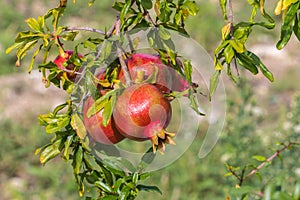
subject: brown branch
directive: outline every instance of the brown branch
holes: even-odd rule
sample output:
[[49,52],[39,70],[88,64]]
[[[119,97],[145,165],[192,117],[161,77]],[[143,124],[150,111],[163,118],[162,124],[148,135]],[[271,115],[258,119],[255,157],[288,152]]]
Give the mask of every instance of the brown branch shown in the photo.
[[280,155],[280,153],[294,145],[298,145],[298,143],[291,142],[289,143],[282,148],[276,151],[273,155],[268,158],[257,167],[250,172],[250,173],[246,175],[244,179],[245,179],[251,176],[256,173],[268,163],[272,161],[272,160]]
[[94,28],[84,27],[66,27],[66,29],[64,30],[69,31],[80,31],[80,30],[93,32],[98,33],[102,35],[106,35],[105,32]]
[[[122,71],[123,71],[126,82],[126,86],[128,87],[130,86],[132,82],[129,71],[127,67],[127,65],[124,59],[122,49],[119,41],[117,41],[117,52],[119,59]],[[121,32],[120,34],[121,28],[121,22],[118,16],[116,23],[115,29],[116,31],[116,35],[119,36],[120,36]]]

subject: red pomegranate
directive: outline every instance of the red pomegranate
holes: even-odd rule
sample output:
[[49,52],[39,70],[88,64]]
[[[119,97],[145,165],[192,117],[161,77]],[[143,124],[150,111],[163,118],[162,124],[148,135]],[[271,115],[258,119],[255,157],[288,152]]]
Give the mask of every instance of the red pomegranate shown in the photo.
[[151,140],[153,145],[153,150],[159,149],[163,151],[165,147],[164,143],[175,143],[172,139],[175,135],[171,133],[168,133],[165,129],[168,125],[170,121],[172,112],[170,102],[164,97],[162,92],[156,87],[151,84],[146,83],[142,83],[133,85],[125,89],[123,93],[119,96],[116,102],[113,113],[113,117],[115,120],[116,127],[117,127],[121,134],[130,139],[137,141]]
[[111,116],[111,118],[107,126],[106,127],[102,124],[103,120],[103,109],[94,115],[92,115],[89,119],[86,112],[90,109],[94,102],[93,98],[90,96],[85,102],[83,107],[84,123],[87,130],[91,137],[97,142],[108,145],[115,144],[123,140],[124,138],[115,127],[114,120]]
[[[157,87],[164,93],[168,93],[172,91],[180,91],[180,92],[185,90],[189,87],[188,83],[183,76],[179,75],[171,66],[163,64],[163,63],[159,56],[147,54],[134,54],[129,58],[127,60],[127,66],[129,70],[130,75],[132,79],[135,83],[138,83],[148,79],[156,72],[155,82],[153,84]],[[125,84],[125,79],[122,70],[119,75],[119,79]]]
[[[70,57],[71,57],[74,52],[71,50],[67,50],[64,55],[58,55],[53,62],[53,63],[57,65],[58,68],[62,70],[67,69],[68,71],[66,72],[65,70],[64,72],[59,74],[57,77],[59,79],[62,77],[60,76],[65,76],[67,78],[71,81],[75,81],[77,74],[74,72],[80,71],[80,69],[78,70],[74,70],[76,66],[75,65],[74,63],[69,62]],[[80,54],[78,54],[78,57],[82,58],[83,56]],[[67,66],[64,66],[64,63],[67,62]]]

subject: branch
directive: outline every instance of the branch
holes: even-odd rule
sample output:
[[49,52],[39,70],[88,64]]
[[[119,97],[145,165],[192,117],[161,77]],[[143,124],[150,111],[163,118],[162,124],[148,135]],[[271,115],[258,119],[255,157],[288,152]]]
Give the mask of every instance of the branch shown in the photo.
[[257,167],[250,172],[250,173],[246,175],[244,179],[246,179],[246,178],[251,176],[256,173],[259,169],[263,168],[266,164],[272,161],[272,160],[280,155],[280,153],[294,145],[299,145],[299,144],[294,142],[290,142],[281,149],[277,151],[271,156],[268,158]]
[[[131,85],[132,82],[129,71],[128,70],[126,63],[123,56],[122,49],[119,41],[117,41],[117,52],[121,66],[122,71],[123,71],[126,82],[126,85],[127,87]],[[120,36],[121,24],[121,22],[118,16],[116,23],[115,29],[116,31],[116,35],[119,36]]]
[[64,30],[69,31],[77,31],[81,30],[93,32],[98,33],[102,35],[106,35],[105,32],[94,28],[84,27],[66,27],[66,29]]

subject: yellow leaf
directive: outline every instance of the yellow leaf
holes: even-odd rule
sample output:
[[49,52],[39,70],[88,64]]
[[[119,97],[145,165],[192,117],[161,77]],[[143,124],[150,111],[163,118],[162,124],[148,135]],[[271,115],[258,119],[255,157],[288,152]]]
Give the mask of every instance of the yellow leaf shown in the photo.
[[72,115],[71,121],[71,125],[72,127],[76,132],[79,138],[83,140],[86,136],[86,130],[84,125],[81,119],[78,115],[79,114],[76,114]]
[[222,32],[222,36],[223,42],[230,33],[231,25],[232,24],[228,22],[224,27],[223,25]]
[[282,10],[283,4],[283,0],[280,0],[277,4],[276,8],[275,9],[275,13],[276,15],[280,15]]
[[299,1],[300,0],[283,0],[283,3],[282,10],[285,10],[292,4]]

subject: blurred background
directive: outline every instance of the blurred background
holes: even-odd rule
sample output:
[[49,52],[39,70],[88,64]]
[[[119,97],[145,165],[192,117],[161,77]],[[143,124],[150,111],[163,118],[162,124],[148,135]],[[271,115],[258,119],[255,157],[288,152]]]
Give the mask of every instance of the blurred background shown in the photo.
[[[252,51],[258,54],[270,70],[275,74],[275,83],[268,82],[261,74],[253,76],[241,71],[242,77],[240,83],[236,85],[224,77],[227,96],[227,110],[226,123],[219,141],[211,153],[203,159],[199,159],[197,155],[204,137],[200,132],[208,127],[199,127],[199,134],[192,145],[181,158],[171,165],[154,173],[147,183],[157,185],[163,192],[162,196],[155,193],[141,193],[138,199],[150,199],[194,200],[205,199],[224,200],[238,181],[232,177],[225,177],[226,171],[225,163],[237,166],[241,166],[251,163],[258,164],[251,157],[259,154],[268,157],[281,147],[276,145],[277,142],[283,142],[291,138],[299,141],[300,129],[300,86],[299,82],[300,70],[300,44],[293,37],[285,49],[280,51],[276,50],[275,46],[279,36],[279,26],[273,31],[268,31],[255,27],[247,47]],[[6,55],[4,50],[12,44],[17,32],[26,29],[25,18],[41,16],[50,8],[56,6],[57,1],[36,0],[1,0],[0,5],[0,28],[1,32],[0,43],[0,128],[1,132],[0,149],[0,179],[1,199],[6,200],[32,199],[67,200],[80,199],[74,181],[70,163],[65,163],[59,158],[52,161],[45,166],[39,164],[38,156],[34,156],[35,149],[46,143],[50,138],[38,124],[37,119],[38,115],[45,113],[64,101],[65,94],[55,88],[45,89],[42,83],[40,74],[35,71],[28,75],[26,65],[29,61],[25,59],[21,68],[15,68],[16,58],[13,53]],[[220,29],[224,25],[217,0],[197,1],[200,8],[199,14],[189,19],[186,25],[188,31],[195,40],[200,44],[212,55],[214,49],[218,44],[221,37]],[[292,149],[282,153],[282,159],[275,158],[271,164],[261,170],[262,180],[254,177],[248,179],[244,184],[256,188],[258,193],[265,185],[271,183],[278,184],[286,188],[287,192],[292,192],[296,181],[300,179],[300,149]],[[87,5],[87,1],[78,0],[76,5],[69,4],[63,23],[72,26],[88,26],[103,30],[111,26],[117,13],[111,8],[112,1],[106,0],[97,1],[90,9]],[[245,7],[246,1],[240,1],[234,5],[236,20],[246,20],[250,13]],[[267,7],[269,12],[273,13],[275,5]],[[278,23],[281,18],[277,17]]]

